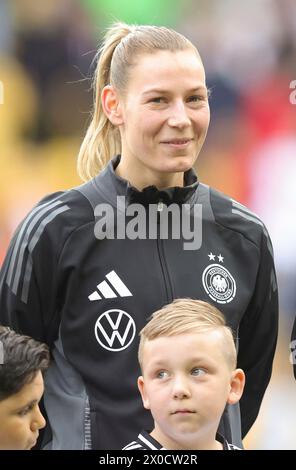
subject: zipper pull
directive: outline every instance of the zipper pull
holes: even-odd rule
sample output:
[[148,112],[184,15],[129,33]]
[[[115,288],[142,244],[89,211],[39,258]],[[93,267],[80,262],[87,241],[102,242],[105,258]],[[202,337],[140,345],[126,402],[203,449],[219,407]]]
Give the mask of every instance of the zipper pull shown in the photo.
[[163,202],[161,201],[159,201],[157,205],[157,211],[160,212],[163,210]]

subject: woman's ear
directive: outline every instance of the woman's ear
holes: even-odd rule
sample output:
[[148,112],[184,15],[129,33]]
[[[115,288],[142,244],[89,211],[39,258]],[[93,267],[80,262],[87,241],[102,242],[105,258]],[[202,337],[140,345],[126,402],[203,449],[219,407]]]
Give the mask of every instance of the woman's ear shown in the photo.
[[112,85],[108,85],[103,88],[101,95],[101,100],[103,109],[105,114],[113,125],[116,126],[123,124],[122,112],[120,103],[118,93]]
[[240,399],[243,393],[245,382],[245,375],[242,369],[236,369],[232,372],[231,376],[230,385],[230,391],[228,395],[228,398],[227,403],[229,404],[233,404],[237,403]]
[[137,380],[138,388],[139,390],[141,395],[144,408],[149,410],[150,409],[150,405],[148,397],[146,393],[145,386],[145,384],[143,376],[139,376],[141,377],[138,377],[138,382]]

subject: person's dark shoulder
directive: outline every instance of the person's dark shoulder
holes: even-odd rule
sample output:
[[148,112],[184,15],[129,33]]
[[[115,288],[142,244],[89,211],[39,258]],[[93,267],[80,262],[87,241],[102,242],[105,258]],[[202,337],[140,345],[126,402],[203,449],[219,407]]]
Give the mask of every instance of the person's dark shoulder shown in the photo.
[[65,243],[72,233],[89,224],[93,224],[95,220],[93,208],[87,199],[79,192],[75,188],[50,194],[46,196],[36,204],[20,224],[14,236],[13,243],[17,246],[21,240],[23,245],[27,246],[31,252],[39,254],[39,250],[54,248],[54,253],[59,253]]
[[243,236],[247,240],[254,244],[259,248],[262,242],[262,236],[269,238],[267,230],[264,224],[257,214],[256,214],[239,202],[213,188],[210,188],[210,202],[216,224],[239,234]]
[[92,207],[88,200],[75,187],[68,190],[56,192],[48,195],[38,202],[37,207],[43,208],[42,210],[51,215],[53,219],[57,225],[65,225],[76,228],[86,223],[94,221],[94,212]]

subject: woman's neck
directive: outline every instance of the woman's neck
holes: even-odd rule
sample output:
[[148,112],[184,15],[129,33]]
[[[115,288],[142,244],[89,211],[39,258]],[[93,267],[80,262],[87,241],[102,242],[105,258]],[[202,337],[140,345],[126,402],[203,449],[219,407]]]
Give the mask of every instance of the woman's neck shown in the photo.
[[171,187],[184,187],[184,172],[173,173],[157,172],[147,168],[143,171],[143,169],[138,167],[134,165],[129,165],[129,163],[121,160],[117,167],[116,166],[115,172],[118,176],[128,181],[133,186],[138,190],[142,190],[148,186],[156,186],[160,190],[165,189]]

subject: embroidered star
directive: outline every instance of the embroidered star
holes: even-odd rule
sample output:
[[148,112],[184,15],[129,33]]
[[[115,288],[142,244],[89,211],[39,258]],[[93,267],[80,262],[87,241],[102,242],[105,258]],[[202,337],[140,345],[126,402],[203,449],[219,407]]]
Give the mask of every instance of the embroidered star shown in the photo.
[[210,261],[214,261],[215,259],[216,254],[215,256],[212,252],[208,255],[210,260]]
[[219,254],[218,257],[219,262],[223,263],[222,262],[224,261],[224,256],[223,258],[221,254]]

